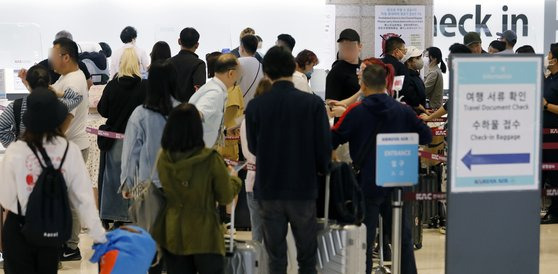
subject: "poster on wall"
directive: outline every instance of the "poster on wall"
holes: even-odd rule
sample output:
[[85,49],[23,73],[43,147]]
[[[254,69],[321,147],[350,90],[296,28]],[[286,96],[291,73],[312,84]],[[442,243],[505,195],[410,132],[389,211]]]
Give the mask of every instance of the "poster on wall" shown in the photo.
[[375,7],[375,50],[376,56],[380,56],[383,52],[386,40],[394,36],[400,37],[405,41],[407,46],[414,46],[420,49],[424,49],[425,39],[425,6],[419,5],[399,5],[395,6],[380,5]]

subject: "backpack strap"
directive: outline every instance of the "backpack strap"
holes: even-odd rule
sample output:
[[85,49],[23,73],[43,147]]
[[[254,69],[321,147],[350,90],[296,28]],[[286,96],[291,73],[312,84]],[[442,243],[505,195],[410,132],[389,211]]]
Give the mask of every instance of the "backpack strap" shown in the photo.
[[245,92],[243,96],[243,97],[247,97],[246,96],[253,86],[258,78],[262,66],[261,63],[259,63],[258,70],[256,75],[253,81],[249,87]]
[[21,98],[15,100],[13,106],[13,111],[15,123],[15,131],[16,140],[19,139],[20,134],[21,112],[22,108],[23,98]]
[[69,148],[69,141],[67,141],[67,145],[61,161],[59,166],[58,171],[61,171],[62,167],[65,162]]
[[52,168],[53,168],[53,165],[51,160],[43,146],[38,146],[37,148],[39,152],[43,158],[47,167]]
[[[37,158],[39,162],[39,163],[43,169],[49,167],[53,168],[54,169],[52,162],[45,149],[41,146],[35,148],[35,146],[29,143],[28,144],[29,148],[31,149]],[[66,159],[67,153],[69,149],[69,143],[67,140],[67,145],[58,169],[56,170],[60,171]],[[42,157],[45,162],[45,165],[42,164],[36,150],[38,150]]]
[[17,204],[18,215],[21,216],[22,216],[22,214],[21,211],[22,213],[21,206],[19,201],[19,197],[17,196],[16,196]]
[[41,163],[41,158],[38,156],[37,151],[34,145],[28,142],[27,144],[28,146],[31,150],[37,159],[42,169],[44,169],[48,166],[47,165],[43,165],[42,161]]

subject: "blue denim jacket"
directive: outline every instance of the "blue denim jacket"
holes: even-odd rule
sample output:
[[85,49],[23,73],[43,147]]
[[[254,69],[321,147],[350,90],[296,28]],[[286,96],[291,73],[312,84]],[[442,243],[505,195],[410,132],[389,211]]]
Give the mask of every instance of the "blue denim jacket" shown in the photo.
[[[128,121],[126,128],[122,154],[121,173],[121,189],[130,190],[135,184],[147,180],[151,174],[159,149],[160,151],[162,134],[166,124],[166,117],[159,113],[148,109],[143,106],[138,106],[133,112]],[[152,181],[156,186],[161,187],[159,180],[158,173],[155,171]]]

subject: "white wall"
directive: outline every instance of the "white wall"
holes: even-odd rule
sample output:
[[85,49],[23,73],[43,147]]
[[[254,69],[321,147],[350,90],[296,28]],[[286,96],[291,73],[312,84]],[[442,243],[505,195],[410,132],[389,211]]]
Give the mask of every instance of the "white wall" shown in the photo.
[[[180,31],[185,27],[194,27],[201,33],[199,53],[203,60],[207,52],[237,47],[239,32],[249,25],[264,39],[264,52],[274,44],[278,34],[289,33],[297,40],[294,55],[304,49],[314,50],[322,62],[319,67],[329,68],[335,57],[334,8],[326,5],[324,0],[195,0],[47,0],[0,0],[0,68],[26,66],[28,60],[36,62],[47,57],[54,36],[59,30],[66,29],[72,33],[75,41],[107,42],[115,50],[122,45],[118,35],[126,25],[134,26],[138,31],[137,44],[149,53],[154,43],[160,40],[166,41],[171,47],[173,55],[180,51],[177,42]],[[17,49],[28,56],[20,56]]]

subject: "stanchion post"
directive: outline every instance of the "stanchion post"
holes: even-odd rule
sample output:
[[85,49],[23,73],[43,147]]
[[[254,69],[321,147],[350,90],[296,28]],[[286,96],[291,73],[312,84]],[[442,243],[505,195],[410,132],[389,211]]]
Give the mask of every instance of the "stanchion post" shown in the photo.
[[395,188],[394,190],[392,203],[393,209],[392,234],[392,274],[401,274],[401,248],[402,216],[403,210],[402,189],[400,188]]

